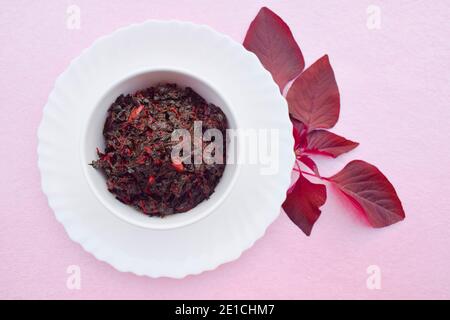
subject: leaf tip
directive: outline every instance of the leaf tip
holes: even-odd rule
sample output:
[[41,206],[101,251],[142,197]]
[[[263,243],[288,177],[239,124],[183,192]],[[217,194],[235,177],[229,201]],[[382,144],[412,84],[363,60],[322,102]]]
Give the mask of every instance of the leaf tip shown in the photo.
[[271,9],[265,6],[264,6],[260,8],[259,13],[264,12],[275,14]]

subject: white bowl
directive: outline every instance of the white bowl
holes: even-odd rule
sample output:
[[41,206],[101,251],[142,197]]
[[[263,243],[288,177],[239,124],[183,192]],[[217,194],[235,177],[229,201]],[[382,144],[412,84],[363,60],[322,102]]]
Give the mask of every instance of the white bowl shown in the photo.
[[[229,129],[238,129],[237,121],[232,109],[218,90],[201,79],[186,71],[163,68],[149,70],[136,72],[129,76],[119,81],[103,94],[99,101],[91,111],[83,131],[83,136],[81,140],[81,158],[83,170],[90,187],[100,202],[113,214],[128,223],[141,227],[153,229],[170,229],[185,226],[201,219],[213,212],[224,200],[232,188],[237,176],[239,168],[239,161],[227,164],[223,175],[210,198],[205,200],[187,212],[160,217],[145,215],[133,207],[125,204],[116,199],[114,195],[107,190],[105,175],[88,164],[97,159],[96,148],[104,150],[103,128],[106,118],[108,109],[120,94],[131,94],[137,91],[162,83],[175,83],[182,87],[190,87],[207,101],[220,107],[227,117]],[[239,140],[235,140],[236,151],[235,156],[239,158]]]

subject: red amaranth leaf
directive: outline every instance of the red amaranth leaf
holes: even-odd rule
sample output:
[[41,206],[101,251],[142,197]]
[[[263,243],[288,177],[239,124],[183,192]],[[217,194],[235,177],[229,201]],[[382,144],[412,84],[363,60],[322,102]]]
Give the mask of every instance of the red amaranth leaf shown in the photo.
[[244,47],[248,50],[256,54],[263,66],[272,74],[274,81],[279,85],[281,92],[288,82],[294,78],[303,71],[305,65],[303,56],[301,50],[296,42],[288,25],[276,14],[266,7],[262,7],[257,15],[250,25],[243,43]]
[[313,171],[316,176],[320,178],[320,174],[318,170],[318,168],[315,162],[309,157],[305,155],[300,155],[298,158],[298,160],[304,164],[310,169]]
[[294,128],[298,130],[298,132],[302,133],[307,130],[306,129],[305,125],[300,121],[299,121],[292,117],[290,117],[291,122]]
[[306,147],[306,141],[307,133],[306,128],[302,122],[298,121],[291,117],[291,121],[293,125],[293,135],[295,143],[294,145],[294,149],[296,152]]
[[312,183],[303,176],[301,175],[293,187],[288,194],[282,206],[284,210],[289,217],[308,237],[311,233],[312,228],[314,224],[319,217],[321,212],[319,208],[326,202],[326,190],[325,185]]
[[352,141],[340,136],[326,130],[316,130],[311,132],[307,136],[307,144],[305,148],[305,152],[310,153],[316,153],[325,155],[330,156],[334,158],[355,148],[360,144]]
[[297,128],[293,127],[294,146],[294,150],[297,156],[298,156],[301,154],[301,150],[306,146],[306,134],[300,132]]
[[329,62],[329,58],[326,54],[307,69],[294,81],[287,94],[287,99],[291,115],[296,119],[304,123],[309,131],[319,128],[332,128],[336,123],[339,117],[340,105],[340,99],[338,87],[335,78],[333,70]]
[[374,166],[366,162],[359,160],[354,160],[349,163],[337,174],[327,179],[335,184],[365,215],[372,226],[378,228],[388,226],[404,219],[405,215],[401,202],[393,186],[383,174]]

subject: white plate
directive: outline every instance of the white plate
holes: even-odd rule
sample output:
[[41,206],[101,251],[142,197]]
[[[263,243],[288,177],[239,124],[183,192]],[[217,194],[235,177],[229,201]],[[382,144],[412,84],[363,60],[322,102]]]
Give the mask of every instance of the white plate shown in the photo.
[[[240,254],[262,236],[269,225],[278,215],[290,181],[290,172],[294,162],[292,128],[288,115],[288,108],[271,76],[261,65],[255,55],[247,51],[238,43],[208,27],[177,21],[149,21],[142,24],[126,27],[98,40],[71,63],[67,70],[59,77],[45,107],[38,134],[39,142],[38,149],[39,163],[42,179],[42,187],[57,218],[64,226],[71,239],[81,244],[85,250],[119,270],[152,277],[164,276],[178,278],[216,268],[221,264],[238,258]],[[88,181],[86,174],[86,161],[83,149],[86,144],[86,127],[93,112],[105,95],[118,83],[137,73],[160,69],[183,70],[214,88],[226,101],[237,121],[239,129],[279,129],[279,171],[272,175],[261,175],[262,164],[241,164],[228,193],[221,203],[213,208],[213,212],[191,221],[189,225],[162,230],[143,228],[119,218],[111,212]],[[98,127],[98,136],[103,128]]]

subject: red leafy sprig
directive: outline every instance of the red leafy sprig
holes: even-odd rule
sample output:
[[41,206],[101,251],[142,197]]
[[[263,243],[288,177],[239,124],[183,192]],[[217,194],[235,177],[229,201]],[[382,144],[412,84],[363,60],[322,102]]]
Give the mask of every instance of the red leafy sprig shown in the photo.
[[281,91],[285,87],[287,83],[303,71],[305,65],[302,53],[287,24],[277,15],[267,8],[263,7],[251,24],[248,30],[243,44],[246,49],[255,53],[258,57],[265,68],[270,71],[275,81],[279,86]]
[[365,213],[370,224],[374,227],[378,228],[387,226],[402,220],[406,218],[401,203],[393,186],[381,172],[374,166],[361,160],[354,160],[349,163],[338,173],[327,179],[333,183],[360,209]]
[[305,151],[311,154],[315,153],[333,157],[334,158],[355,148],[359,145],[359,143],[348,140],[345,138],[328,131],[324,130],[314,130],[316,131],[309,132],[306,138],[308,143]]
[[[340,110],[340,96],[334,73],[327,54],[303,71],[305,65],[303,55],[288,26],[281,18],[269,9],[264,6],[250,25],[243,44],[246,49],[256,54],[262,64],[271,74],[282,92],[290,81],[294,80],[286,95],[293,128],[293,134],[295,141],[294,149],[297,159],[294,170],[299,173],[299,178],[289,189],[282,207],[291,220],[306,234],[310,235],[313,226],[321,214],[320,207],[326,202],[326,188],[324,184],[316,184],[309,181],[305,175],[315,176],[336,186],[365,216],[372,226],[378,228],[390,225],[404,219],[405,215],[402,205],[393,186],[383,174],[374,166],[361,160],[350,161],[340,172],[331,177],[321,177],[317,165],[310,156],[318,154],[335,158],[357,147],[357,143],[329,131],[338,121]],[[300,163],[304,164],[313,174],[301,170]]]
[[287,94],[287,99],[291,115],[296,119],[300,121],[306,126],[308,130],[313,130],[319,128],[332,128],[337,122],[339,116],[340,104],[339,91],[335,80],[334,73],[329,62],[329,57],[325,55],[317,61],[301,74],[297,78],[293,83]]
[[310,235],[313,225],[319,217],[321,212],[319,208],[326,202],[326,190],[325,185],[312,183],[303,176],[300,176],[296,183],[290,191],[290,196],[286,198],[286,199],[282,206],[285,211],[291,220],[298,226],[308,235]]

